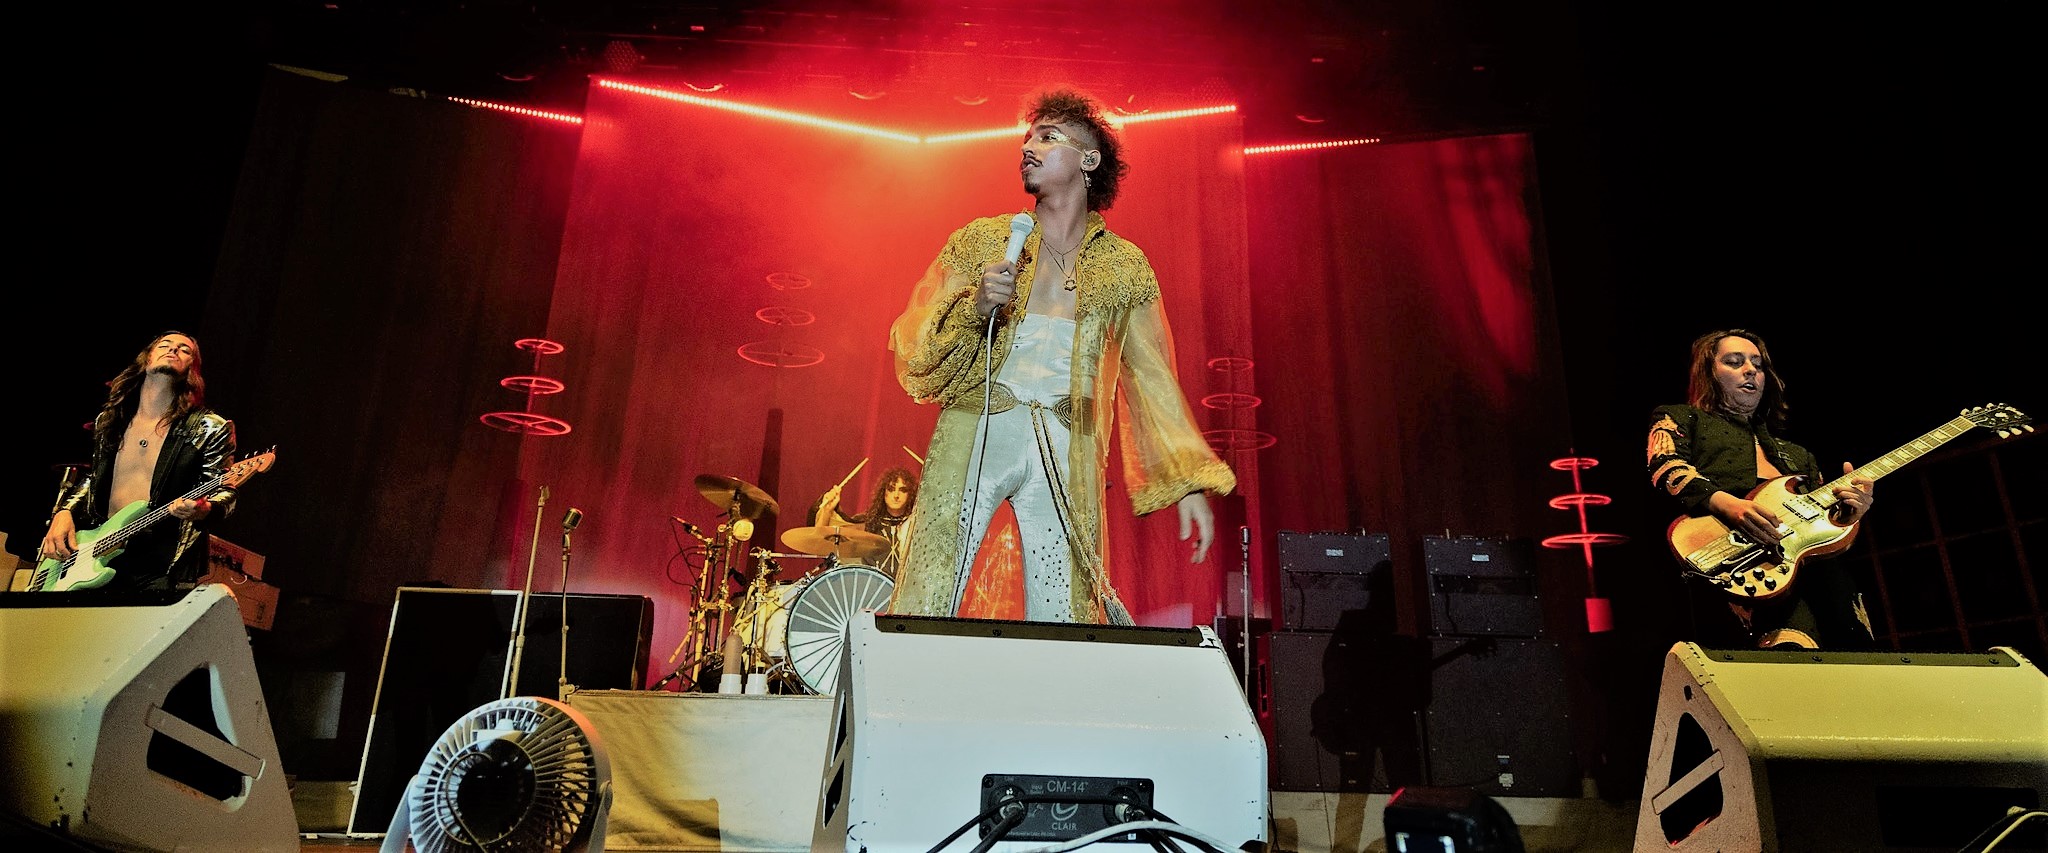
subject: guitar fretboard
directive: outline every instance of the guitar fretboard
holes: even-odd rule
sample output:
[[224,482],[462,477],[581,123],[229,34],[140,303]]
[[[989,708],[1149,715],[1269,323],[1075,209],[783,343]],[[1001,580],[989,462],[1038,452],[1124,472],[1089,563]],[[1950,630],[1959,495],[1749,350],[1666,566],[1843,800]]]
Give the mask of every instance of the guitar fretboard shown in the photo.
[[1838,487],[1848,487],[1853,478],[1864,477],[1874,481],[1902,467],[1975,427],[1976,423],[1967,417],[1960,416],[1928,432],[1883,456],[1842,476],[1807,494],[1816,504],[1824,508],[1838,502],[1833,490]]

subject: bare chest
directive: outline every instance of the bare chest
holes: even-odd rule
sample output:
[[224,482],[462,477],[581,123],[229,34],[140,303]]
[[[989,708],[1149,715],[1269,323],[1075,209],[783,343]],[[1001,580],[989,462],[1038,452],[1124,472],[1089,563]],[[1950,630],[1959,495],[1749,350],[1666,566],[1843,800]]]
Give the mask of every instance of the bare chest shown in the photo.
[[1026,307],[1028,313],[1071,320],[1077,318],[1077,292],[1068,290],[1063,286],[1063,280],[1057,269],[1049,265],[1040,265],[1034,274],[1030,295]]
[[155,467],[165,444],[166,431],[162,426],[152,423],[131,423],[115,456],[109,500],[109,511],[113,511],[136,501],[148,501]]

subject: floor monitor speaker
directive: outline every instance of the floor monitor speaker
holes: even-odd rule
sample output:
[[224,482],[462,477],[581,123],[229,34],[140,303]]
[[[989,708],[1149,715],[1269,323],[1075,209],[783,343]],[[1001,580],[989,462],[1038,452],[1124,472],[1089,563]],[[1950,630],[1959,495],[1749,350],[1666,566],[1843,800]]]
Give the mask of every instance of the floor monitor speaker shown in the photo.
[[152,603],[127,603],[119,593],[11,593],[0,597],[0,652],[4,652],[4,677],[0,677],[0,754],[7,757],[0,804],[23,819],[93,847],[130,850],[298,851],[297,824],[241,613],[225,586],[204,585],[180,597],[164,597]]
[[[998,850],[1070,841],[1141,815],[1177,824],[1231,849],[1266,838],[1268,797],[1265,741],[1221,645],[1210,628],[1149,628],[877,615],[865,610],[851,620],[822,780],[812,851],[930,850],[960,842],[963,850],[996,831],[1007,816],[1013,825],[989,844]],[[1122,832],[1115,841],[1144,841]]]
[[[1714,650],[1679,642],[1665,659],[1635,837],[1636,851],[1860,851],[1864,853],[1954,853],[2003,820],[2010,809],[2039,810],[2048,779],[2048,677],[2018,653],[2002,647],[1981,653]],[[2042,849],[2039,820],[2017,828],[2001,849]]]

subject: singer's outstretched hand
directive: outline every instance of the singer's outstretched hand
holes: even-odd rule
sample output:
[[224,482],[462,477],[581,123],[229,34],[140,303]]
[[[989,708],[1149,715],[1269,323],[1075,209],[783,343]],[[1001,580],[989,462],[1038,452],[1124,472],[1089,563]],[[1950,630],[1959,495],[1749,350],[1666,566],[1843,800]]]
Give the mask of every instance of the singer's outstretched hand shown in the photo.
[[1192,532],[1196,537],[1191,563],[1203,563],[1213,540],[1214,526],[1213,514],[1204,492],[1197,491],[1184,496],[1177,504],[1179,519],[1179,538],[1185,542]]
[[1010,303],[1015,296],[1015,264],[1005,261],[986,266],[975,294],[975,309],[980,316],[986,318]]

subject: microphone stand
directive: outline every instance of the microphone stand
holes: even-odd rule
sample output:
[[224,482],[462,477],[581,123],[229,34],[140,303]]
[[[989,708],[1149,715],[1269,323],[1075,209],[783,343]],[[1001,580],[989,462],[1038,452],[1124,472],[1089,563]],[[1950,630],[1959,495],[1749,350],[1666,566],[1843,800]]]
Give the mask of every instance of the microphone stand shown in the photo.
[[576,692],[576,686],[568,682],[567,675],[567,651],[569,628],[567,615],[569,604],[568,584],[571,547],[571,531],[580,520],[581,515],[572,510],[573,521],[566,522],[563,529],[561,598],[560,653],[560,667],[558,681],[558,700],[567,704],[570,694]]
[[525,646],[525,626],[535,564],[537,556],[538,532],[549,492],[548,486],[540,487],[534,522],[534,529],[524,587],[516,605],[510,653],[501,683],[501,700],[511,698],[515,689]]
[[1240,526],[1240,538],[1242,610],[1243,620],[1239,635],[1242,647],[1244,686],[1248,699],[1252,699],[1254,710],[1258,707],[1256,687],[1254,683],[1252,664],[1253,618],[1249,550],[1249,526]]

